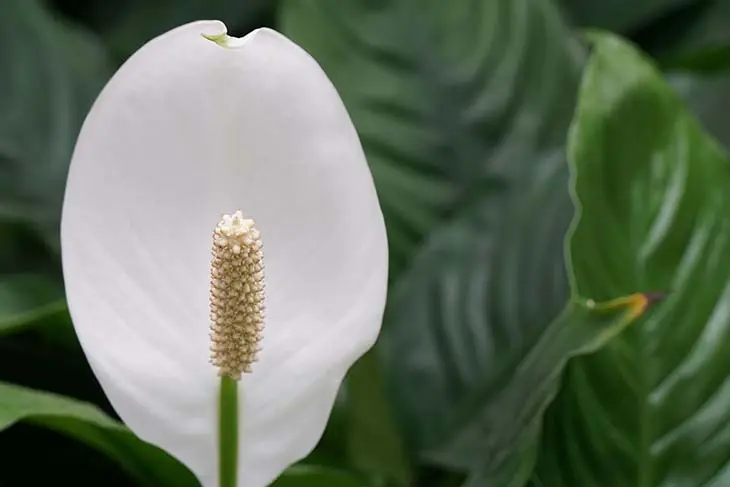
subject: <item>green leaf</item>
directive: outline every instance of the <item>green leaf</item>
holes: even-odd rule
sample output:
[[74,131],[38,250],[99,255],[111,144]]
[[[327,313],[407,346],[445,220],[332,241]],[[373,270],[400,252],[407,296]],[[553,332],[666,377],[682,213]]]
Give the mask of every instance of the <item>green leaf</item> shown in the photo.
[[352,367],[347,378],[348,430],[348,450],[352,465],[362,471],[372,473],[394,481],[401,485],[411,485],[412,475],[399,431],[394,422],[393,412],[385,394],[385,377],[374,350],[365,355]]
[[0,214],[0,274],[35,273],[46,275],[60,283],[62,279],[61,264],[58,254],[52,249],[47,244],[28,222],[17,218],[5,218],[5,215]]
[[581,295],[599,299],[639,289],[671,290],[670,298],[649,317],[632,327],[597,354],[576,360],[569,369],[564,387],[549,413],[536,485],[593,487],[666,486],[718,487],[730,484],[730,390],[728,386],[730,359],[726,345],[730,337],[730,166],[723,151],[704,132],[650,60],[625,42],[609,34],[593,34],[595,50],[585,74],[570,139],[569,150],[575,199],[580,214],[570,245],[575,288]]
[[531,477],[537,453],[538,441],[543,413],[557,393],[564,368],[569,358],[594,352],[604,346],[633,322],[636,316],[644,312],[649,304],[648,298],[641,293],[598,304],[578,299],[571,301],[561,315],[553,321],[536,342],[507,373],[494,380],[477,395],[472,396],[461,408],[461,414],[453,426],[447,441],[426,454],[427,458],[440,464],[469,471],[470,475],[464,487],[494,486],[499,487],[523,487]]
[[31,222],[36,230],[40,231],[52,246],[58,248],[58,230],[66,173],[77,134],[86,113],[109,73],[105,57],[96,41],[87,34],[52,17],[38,0],[15,1],[0,0],[0,58],[2,62],[0,73],[0,219],[19,219]]
[[62,287],[57,283],[46,277],[39,275],[30,274],[26,275],[0,275],[0,337],[6,334],[15,332],[37,323],[42,319],[50,315],[64,312],[66,308]]
[[519,190],[498,192],[462,212],[460,217],[434,234],[391,293],[380,342],[380,350],[389,375],[391,390],[410,450],[416,456],[438,445],[448,431],[462,404],[475,394],[508,378],[550,323],[563,309],[568,299],[568,284],[563,261],[564,240],[573,212],[567,188],[569,173],[561,150],[536,162],[531,179],[519,186]]
[[271,487],[370,487],[370,485],[357,477],[348,473],[324,467],[298,465],[288,469],[273,483]]
[[616,314],[598,315],[576,303],[554,320],[569,299],[563,259],[564,242],[573,210],[567,190],[567,167],[559,151],[536,166],[532,179],[509,198],[490,198],[434,237],[393,293],[381,344],[393,381],[392,391],[411,446],[421,460],[470,473],[468,486],[522,486],[531,475],[535,459],[542,415],[556,392],[564,365],[570,356],[594,351],[629,322],[615,320]]
[[0,432],[20,421],[24,421],[51,429],[79,440],[101,451],[117,462],[135,478],[140,485],[155,487],[161,486],[180,487],[200,485],[194,476],[181,464],[161,450],[140,440],[121,424],[107,416],[94,406],[67,397],[34,390],[8,383],[0,382]]
[[721,72],[730,68],[730,2],[723,0],[694,3],[695,8],[662,22],[657,28],[651,30],[641,37],[641,45],[657,58],[665,70],[686,70],[708,74]]
[[511,186],[546,148],[562,145],[572,112],[583,52],[569,36],[561,18],[549,0],[511,0],[446,2],[442,0],[287,0],[280,8],[282,30],[316,58],[341,94],[360,136],[373,174],[386,221],[390,244],[391,278],[396,279],[432,229],[486,193]]
[[561,0],[559,2],[566,12],[567,16],[577,25],[584,27],[595,27],[625,32],[635,30],[671,12],[695,3],[699,3],[704,0],[613,0],[609,1],[603,0]]
[[713,136],[724,146],[726,150],[730,149],[730,119],[726,115],[730,108],[730,74],[716,75],[698,75],[686,73],[673,73],[668,76],[668,81],[682,97],[689,108],[702,125],[706,132]]

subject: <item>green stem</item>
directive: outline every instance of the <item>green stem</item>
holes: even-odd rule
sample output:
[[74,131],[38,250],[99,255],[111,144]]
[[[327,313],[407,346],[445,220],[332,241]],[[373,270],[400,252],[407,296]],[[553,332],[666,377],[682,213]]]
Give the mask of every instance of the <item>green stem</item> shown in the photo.
[[222,376],[220,384],[219,407],[219,487],[237,487],[238,440],[238,382],[227,376]]

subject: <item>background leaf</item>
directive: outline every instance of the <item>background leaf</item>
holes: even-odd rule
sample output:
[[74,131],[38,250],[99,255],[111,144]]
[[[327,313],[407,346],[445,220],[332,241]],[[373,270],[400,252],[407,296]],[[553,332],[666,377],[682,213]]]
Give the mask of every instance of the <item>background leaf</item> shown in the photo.
[[0,219],[9,218],[20,219],[31,222],[53,247],[58,247],[58,228],[65,177],[78,130],[87,111],[110,72],[102,50],[93,37],[50,16],[37,0],[18,1],[0,0],[0,57],[3,67],[0,77]]
[[714,73],[727,69],[730,61],[730,3],[726,0],[708,0],[689,3],[691,8],[683,9],[676,14],[642,33],[637,38],[641,45],[655,56],[665,69],[673,69],[690,70],[695,72]]
[[346,385],[348,408],[348,441],[347,445],[352,465],[364,472],[373,472],[400,485],[411,485],[412,479],[411,466],[406,456],[403,443],[393,416],[391,404],[385,394],[385,375],[374,351],[366,354],[354,365],[348,374]]
[[[391,391],[411,450],[416,454],[435,447],[446,434],[460,406],[474,394],[509,377],[552,320],[562,311],[569,296],[563,261],[563,241],[573,212],[567,189],[567,169],[560,150],[536,164],[533,179],[524,183],[514,194],[496,192],[462,214],[460,218],[433,235],[414,263],[392,292],[381,341],[383,359],[391,379]],[[473,445],[478,452],[482,445]]]
[[550,1],[512,0],[445,2],[438,0],[352,0],[295,0],[282,3],[281,22],[284,31],[317,59],[340,92],[358,130],[374,176],[388,228],[392,279],[396,279],[426,236],[445,219],[490,191],[513,184],[545,149],[562,144],[572,111],[582,52],[567,34],[561,19]]
[[639,1],[631,0],[559,0],[570,20],[577,25],[583,27],[595,27],[624,32],[629,32],[645,25],[665,15],[694,3],[700,3],[704,0],[643,0]]
[[33,390],[0,381],[0,432],[19,421],[26,421],[49,428],[82,441],[112,457],[130,473],[140,485],[157,486],[193,487],[199,485],[194,476],[182,465],[157,448],[141,441],[121,424],[113,420],[93,406],[58,395]]
[[730,148],[730,120],[726,115],[730,109],[730,74],[701,75],[685,73],[671,73],[668,79],[672,86],[682,97],[695,116],[702,124],[705,130],[723,144],[726,150]]
[[570,366],[565,384],[548,417],[538,477],[540,485],[602,487],[690,485],[698,487],[721,486],[730,483],[730,445],[727,426],[730,422],[730,390],[727,386],[730,357],[726,345],[730,332],[730,164],[715,142],[704,133],[649,60],[613,35],[593,35],[595,50],[585,74],[570,142],[570,159],[574,174],[575,195],[582,212],[570,245],[576,288],[582,295],[600,299],[639,289],[671,290],[670,298],[649,318],[631,328],[598,354],[579,359]]
[[0,215],[0,274],[14,275],[21,273],[28,273],[41,274],[62,285],[61,267],[58,255],[49,247],[44,239],[36,232],[31,224],[18,216],[10,218]]
[[313,466],[297,466],[291,468],[282,474],[272,485],[272,487],[369,487],[372,485],[351,474],[333,469]]
[[492,486],[523,487],[531,477],[538,450],[538,442],[543,413],[558,391],[564,367],[571,357],[595,352],[624,330],[647,307],[636,308],[636,303],[644,303],[646,298],[642,295],[620,298],[620,302],[603,304],[600,311],[593,307],[594,303],[577,300],[571,302],[560,316],[551,323],[508,373],[490,383],[461,408],[461,414],[450,433],[450,439],[428,453],[429,457],[440,463],[470,471],[470,475],[464,487]]
[[64,312],[66,308],[65,300],[63,294],[63,289],[50,279],[39,275],[29,274],[25,275],[0,275],[0,337],[7,333],[19,330],[26,326],[31,326],[39,320],[49,315]]

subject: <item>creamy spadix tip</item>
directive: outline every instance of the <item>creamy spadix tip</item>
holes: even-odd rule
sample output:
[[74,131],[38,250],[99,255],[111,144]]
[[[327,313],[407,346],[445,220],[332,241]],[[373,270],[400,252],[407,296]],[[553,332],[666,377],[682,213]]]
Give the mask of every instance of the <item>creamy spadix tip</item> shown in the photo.
[[259,353],[265,318],[265,283],[263,246],[260,233],[256,228],[254,220],[245,218],[240,210],[232,214],[224,214],[213,232],[210,289],[210,314],[211,364],[218,368],[219,375],[239,380],[243,373],[250,373]]

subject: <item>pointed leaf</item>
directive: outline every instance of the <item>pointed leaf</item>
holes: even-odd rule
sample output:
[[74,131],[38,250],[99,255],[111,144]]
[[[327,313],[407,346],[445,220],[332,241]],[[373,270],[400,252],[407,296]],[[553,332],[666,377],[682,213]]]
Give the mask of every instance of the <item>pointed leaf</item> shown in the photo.
[[549,416],[536,484],[554,487],[664,487],[669,486],[720,487],[730,483],[730,387],[730,356],[726,347],[730,334],[730,163],[718,145],[706,135],[649,59],[618,38],[607,34],[592,35],[595,50],[585,74],[570,140],[570,158],[575,198],[581,214],[570,244],[575,289],[582,295],[598,299],[639,289],[671,290],[669,298],[656,312],[623,334],[597,354],[579,359],[570,367],[564,387]]
[[34,390],[8,383],[0,382],[0,432],[21,420],[49,428],[82,441],[106,454],[115,460],[124,468],[143,486],[194,487],[198,484],[194,476],[183,466],[161,450],[138,439],[120,423],[110,418],[92,405],[59,395]]
[[493,486],[506,487],[522,487],[531,476],[536,456],[540,429],[544,412],[557,393],[565,365],[571,357],[594,352],[607,344],[647,309],[648,299],[644,294],[635,294],[597,306],[591,301],[576,300],[571,302],[560,316],[555,319],[534,344],[508,372],[471,397],[461,406],[460,417],[454,423],[448,440],[427,453],[427,457],[441,464],[468,470],[470,475],[465,487]]

